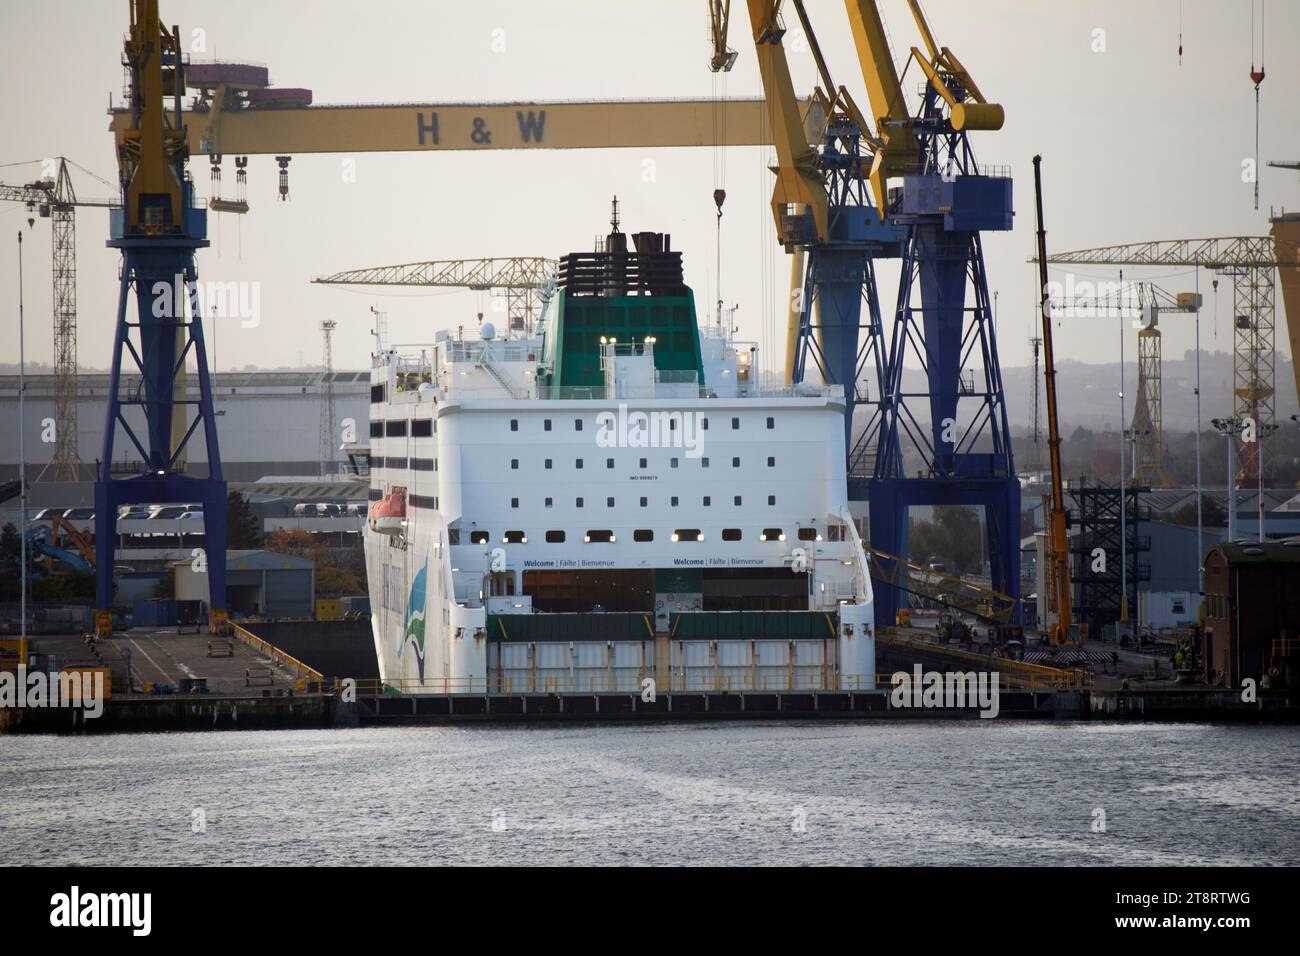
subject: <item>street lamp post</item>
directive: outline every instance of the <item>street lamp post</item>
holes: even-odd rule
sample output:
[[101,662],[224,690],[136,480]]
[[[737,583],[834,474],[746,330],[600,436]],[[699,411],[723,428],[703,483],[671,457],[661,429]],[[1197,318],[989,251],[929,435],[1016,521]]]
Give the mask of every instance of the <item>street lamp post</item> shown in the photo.
[[1228,540],[1231,542],[1236,540],[1236,488],[1234,474],[1234,451],[1233,438],[1240,425],[1239,420],[1235,417],[1229,418],[1217,418],[1212,420],[1213,428],[1225,437],[1227,449],[1226,493],[1228,517]]
[[28,517],[25,448],[25,338],[23,276],[22,235],[21,228],[17,235],[18,248],[19,330],[19,410],[17,426],[19,445],[20,530],[20,638],[26,638],[28,608],[29,576],[27,543]]
[[1121,594],[1119,622],[1127,625],[1128,619],[1127,544],[1127,503],[1125,485],[1125,435],[1124,422],[1125,418],[1124,377],[1124,334],[1125,318],[1123,304],[1123,269],[1119,273],[1119,306],[1117,310],[1119,331],[1119,354],[1120,446],[1119,478],[1120,500]]
[[1262,544],[1266,541],[1265,530],[1265,507],[1263,495],[1264,489],[1264,475],[1263,440],[1272,434],[1276,427],[1273,423],[1257,422],[1256,434],[1255,438],[1257,449],[1256,459],[1257,479],[1258,542]]
[[1199,292],[1199,255],[1195,263],[1195,284],[1196,300],[1195,323],[1195,413],[1196,423],[1195,446],[1196,468],[1197,544],[1198,570],[1198,591],[1204,595],[1203,503],[1202,498],[1201,442],[1201,355],[1200,332],[1201,299]]

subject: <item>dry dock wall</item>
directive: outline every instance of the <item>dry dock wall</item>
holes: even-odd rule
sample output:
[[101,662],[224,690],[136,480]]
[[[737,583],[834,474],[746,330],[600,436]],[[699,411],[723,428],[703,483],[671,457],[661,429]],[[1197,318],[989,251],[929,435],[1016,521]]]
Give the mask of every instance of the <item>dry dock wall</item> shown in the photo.
[[[70,708],[35,710],[0,709],[0,731],[35,733],[223,730],[549,722],[592,723],[610,721],[690,722],[740,720],[980,720],[974,709],[893,709],[886,690],[856,692],[660,693],[653,702],[634,694],[477,694],[363,697],[351,704],[329,695],[287,695],[268,692],[266,696],[220,697],[212,695],[115,697],[106,703],[104,715],[92,721]],[[1081,720],[1161,722],[1297,723],[1300,711],[1286,694],[1263,694],[1255,704],[1244,705],[1236,694],[1199,690],[1176,691],[1146,690],[1087,694],[1079,691],[1003,691],[997,720]]]

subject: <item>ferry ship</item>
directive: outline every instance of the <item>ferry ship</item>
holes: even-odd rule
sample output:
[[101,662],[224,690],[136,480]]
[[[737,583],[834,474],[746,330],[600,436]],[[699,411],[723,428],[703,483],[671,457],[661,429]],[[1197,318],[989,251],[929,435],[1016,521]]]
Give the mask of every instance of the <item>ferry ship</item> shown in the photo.
[[364,536],[374,639],[383,684],[400,693],[850,689],[874,687],[875,667],[871,585],[864,550],[847,505],[843,392],[839,386],[760,387],[757,351],[720,328],[702,328],[669,235],[622,233],[617,222],[595,252],[565,255],[539,322],[502,331],[483,321],[475,333],[440,331],[423,347],[384,348],[372,361],[370,417],[370,509]]

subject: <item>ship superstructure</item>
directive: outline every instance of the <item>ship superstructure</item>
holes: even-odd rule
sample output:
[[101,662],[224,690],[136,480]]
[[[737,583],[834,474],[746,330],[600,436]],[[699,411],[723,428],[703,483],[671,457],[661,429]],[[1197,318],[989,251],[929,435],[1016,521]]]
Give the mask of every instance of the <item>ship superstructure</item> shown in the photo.
[[376,648],[383,681],[403,693],[596,690],[693,689],[824,689],[875,686],[872,592],[861,540],[849,515],[844,468],[843,394],[839,386],[759,387],[757,351],[719,327],[701,332],[691,291],[683,282],[681,256],[662,233],[622,234],[616,226],[597,251],[562,258],[555,293],[537,327],[443,331],[424,347],[386,349],[374,358],[371,380],[370,463],[372,505],[365,542]]

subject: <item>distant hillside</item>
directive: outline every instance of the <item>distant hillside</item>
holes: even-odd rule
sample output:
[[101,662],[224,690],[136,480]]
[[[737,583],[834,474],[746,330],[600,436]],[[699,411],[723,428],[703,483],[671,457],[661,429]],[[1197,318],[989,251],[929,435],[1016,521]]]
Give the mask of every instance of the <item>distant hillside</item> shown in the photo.
[[[1095,430],[1113,430],[1119,421],[1119,363],[1090,364],[1065,360],[1058,365],[1057,383],[1062,428],[1082,427]],[[1163,364],[1163,413],[1166,432],[1191,431],[1195,421],[1195,355],[1190,351],[1178,359],[1166,355]],[[1210,419],[1228,414],[1233,376],[1231,353],[1201,353],[1202,423],[1208,430]],[[1003,377],[1012,431],[1028,429],[1032,414],[1031,367],[1003,367]],[[1276,358],[1275,378],[1277,391],[1276,418],[1281,421],[1299,412],[1292,361],[1280,354]],[[1136,393],[1137,361],[1125,365],[1125,425],[1131,421]],[[904,375],[909,386],[920,383],[920,372]],[[1044,402],[1040,377],[1040,402]]]

